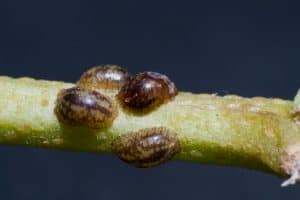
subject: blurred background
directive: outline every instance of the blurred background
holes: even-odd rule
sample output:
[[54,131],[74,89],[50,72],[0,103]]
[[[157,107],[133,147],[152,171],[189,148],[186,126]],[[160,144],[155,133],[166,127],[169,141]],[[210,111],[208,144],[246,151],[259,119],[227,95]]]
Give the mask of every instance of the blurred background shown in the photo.
[[[0,5],[0,74],[16,77],[28,76],[40,79],[62,80],[72,82],[76,81],[84,70],[96,64],[120,64],[133,73],[149,70],[167,74],[177,85],[179,89],[200,93],[204,92],[224,94],[233,93],[251,97],[256,96],[277,97],[292,99],[300,85],[300,25],[299,5],[290,1],[224,1],[220,0],[204,1],[104,1],[63,0],[43,1],[1,0]],[[244,199],[296,199],[300,197],[300,186],[284,189],[280,188],[281,180],[274,176],[244,169],[175,161],[152,169],[135,169],[123,164],[115,156],[8,146],[0,146],[0,199],[8,200],[13,199],[73,199],[181,199]]]

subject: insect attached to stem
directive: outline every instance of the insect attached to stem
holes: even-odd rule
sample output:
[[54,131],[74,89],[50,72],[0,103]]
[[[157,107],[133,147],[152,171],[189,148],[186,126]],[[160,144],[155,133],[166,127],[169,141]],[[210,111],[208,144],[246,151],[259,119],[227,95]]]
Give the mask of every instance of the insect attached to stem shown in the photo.
[[121,160],[122,160],[130,165],[141,168],[153,167],[161,164],[171,159],[174,155],[180,151],[180,144],[175,133],[167,128],[163,127],[155,127],[151,128],[143,129],[133,133],[129,133],[121,136],[114,141],[112,145],[113,149]]
[[86,126],[92,128],[102,128],[111,126],[112,122],[116,117],[118,113],[116,106],[110,98],[96,91],[92,90],[84,89],[77,87],[73,87],[68,89],[64,89],[60,91],[57,97],[55,109],[55,113],[58,118],[60,122],[72,125],[77,125]]
[[155,72],[143,72],[133,77],[127,82],[123,86],[117,96],[122,105],[135,111],[149,111],[158,106],[171,100],[176,96],[178,92],[176,87],[174,83],[166,76],[162,74]]
[[82,74],[82,75],[76,84],[79,87],[90,89],[95,89],[95,90],[99,89],[112,90],[118,90],[127,82],[130,77],[131,76],[127,70],[119,66],[115,65],[100,65],[91,68]]

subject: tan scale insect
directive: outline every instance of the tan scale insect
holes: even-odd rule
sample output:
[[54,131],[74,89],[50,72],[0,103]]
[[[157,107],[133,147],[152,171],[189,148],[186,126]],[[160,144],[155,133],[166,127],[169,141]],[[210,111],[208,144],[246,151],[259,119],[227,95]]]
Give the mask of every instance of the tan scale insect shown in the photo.
[[130,165],[140,168],[144,168],[156,166],[161,164],[171,159],[176,153],[180,152],[180,144],[175,133],[167,128],[163,127],[154,127],[140,130],[137,132],[129,133],[125,135],[120,136],[112,142],[112,146],[113,150],[117,154],[119,158]]
[[102,128],[111,126],[113,120],[117,117],[118,113],[116,106],[110,98],[96,91],[92,90],[84,89],[77,87],[73,87],[68,89],[64,89],[60,91],[57,97],[55,108],[55,113],[59,121],[66,124],[84,126],[92,128]]
[[175,97],[178,92],[176,87],[174,83],[166,76],[162,74],[155,72],[144,72],[138,74],[130,79],[130,80],[126,82],[117,95],[117,97],[121,104],[136,111],[149,111],[158,106],[169,101]]
[[103,89],[114,90],[118,90],[127,82],[130,77],[131,76],[127,70],[119,66],[115,65],[101,65],[93,67],[82,74],[82,75],[76,84],[80,87],[84,88],[93,89]]

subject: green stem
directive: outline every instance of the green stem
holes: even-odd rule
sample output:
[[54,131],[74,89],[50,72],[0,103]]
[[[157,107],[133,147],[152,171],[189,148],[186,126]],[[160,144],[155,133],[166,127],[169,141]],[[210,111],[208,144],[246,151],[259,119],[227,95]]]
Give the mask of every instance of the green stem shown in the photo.
[[[39,81],[27,78],[15,79],[7,77],[0,77],[0,144],[14,144],[79,151],[102,152],[112,153],[111,143],[117,136],[141,129],[160,126],[167,127],[176,131],[180,140],[182,151],[174,158],[182,160],[198,161],[202,163],[207,163],[238,166],[271,172],[279,176],[292,175],[295,170],[291,165],[300,161],[290,158],[300,151],[300,124],[290,116],[293,109],[293,102],[279,99],[270,99],[261,97],[247,98],[231,95],[222,97],[208,94],[196,94],[181,92],[175,99],[152,112],[142,116],[126,113],[119,107],[119,114],[111,127],[104,129],[94,129],[66,126],[59,123],[53,111],[57,94],[60,89],[73,86],[73,84],[51,81]],[[114,93],[107,94],[114,98]]]

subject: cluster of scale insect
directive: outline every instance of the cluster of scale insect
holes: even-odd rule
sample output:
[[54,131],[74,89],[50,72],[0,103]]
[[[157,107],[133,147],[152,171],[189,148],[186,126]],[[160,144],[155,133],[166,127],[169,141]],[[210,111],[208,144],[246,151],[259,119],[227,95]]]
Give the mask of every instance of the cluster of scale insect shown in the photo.
[[[57,97],[55,109],[55,113],[59,121],[65,124],[83,126],[91,128],[106,128],[111,126],[118,114],[118,109],[117,104],[114,99],[105,95],[102,91],[114,91],[116,94],[116,98],[122,107],[135,111],[150,111],[171,100],[177,95],[177,89],[174,83],[166,76],[162,74],[154,72],[143,72],[132,76],[127,70],[119,66],[113,65],[101,65],[93,67],[82,74],[75,87],[61,90]],[[180,150],[180,146],[176,136],[173,132],[166,128],[161,127],[144,129],[134,133],[128,133],[118,138],[113,142],[112,147],[120,159],[133,166],[140,167],[149,167],[158,165],[165,162],[173,157]]]
[[177,94],[177,89],[174,83],[165,75],[155,72],[143,72],[135,75],[131,75],[127,70],[119,66],[113,65],[102,65],[93,67],[85,72],[80,78],[77,82],[77,86],[84,88],[99,90],[113,90],[117,92],[117,98],[121,104],[121,105],[133,111],[150,111],[164,103],[169,101],[174,98]]
[[91,128],[106,128],[111,126],[118,113],[118,109],[116,104],[112,98],[104,94],[101,90],[117,90],[125,84],[130,76],[127,70],[115,65],[100,65],[92,68],[84,72],[76,84],[76,87],[63,90],[59,92],[56,103],[55,112],[59,121],[66,124],[84,126]]

